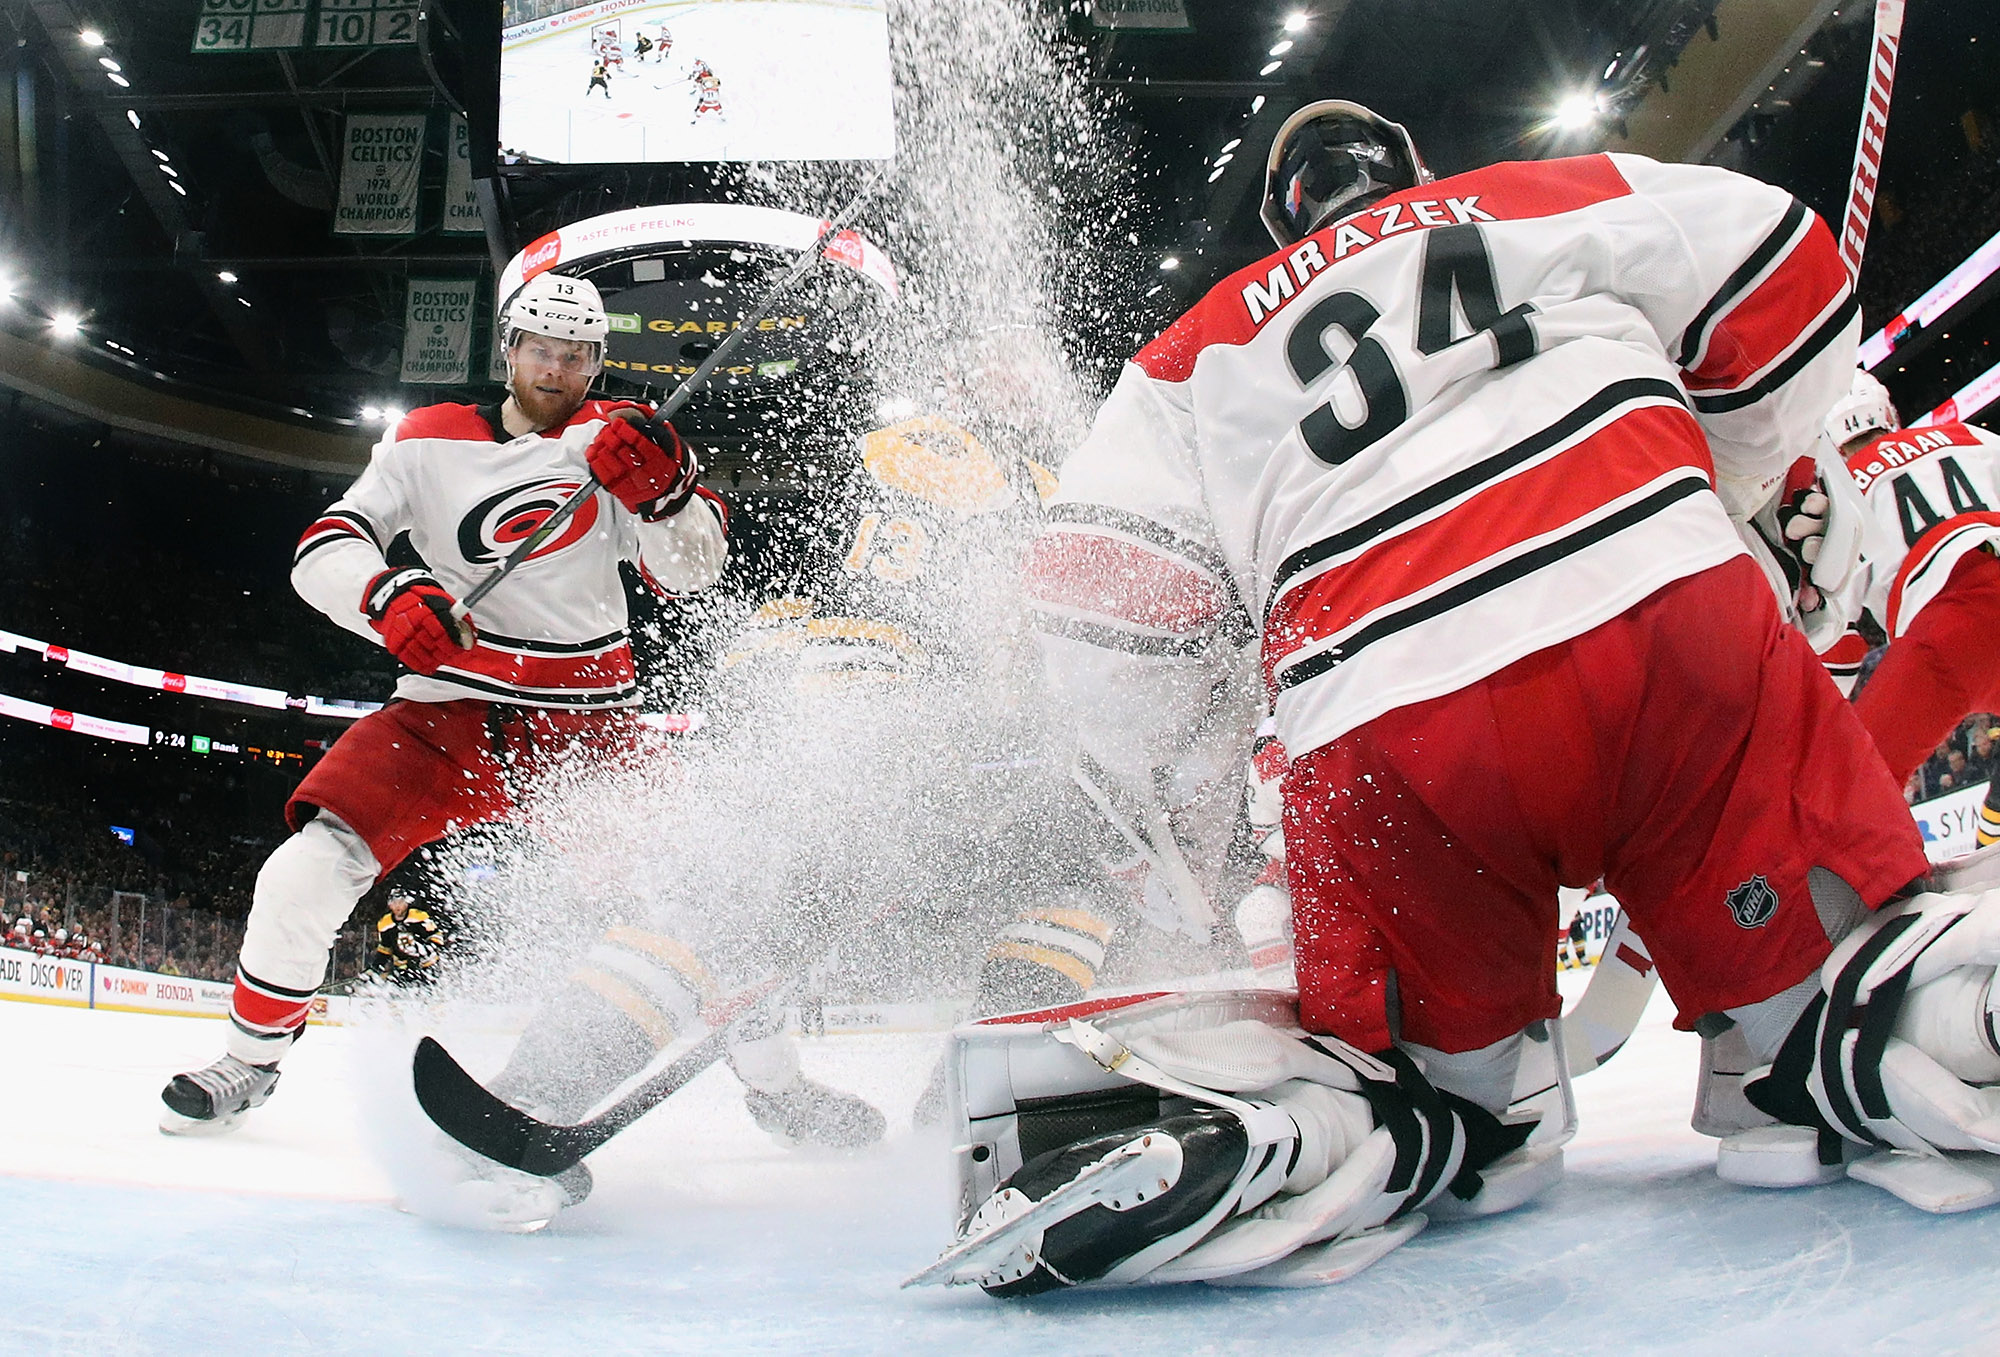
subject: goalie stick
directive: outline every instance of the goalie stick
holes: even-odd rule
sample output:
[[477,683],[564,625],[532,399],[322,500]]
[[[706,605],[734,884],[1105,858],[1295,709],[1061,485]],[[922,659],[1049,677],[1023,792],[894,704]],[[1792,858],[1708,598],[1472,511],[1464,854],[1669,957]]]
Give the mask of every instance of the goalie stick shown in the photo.
[[[765,292],[756,305],[640,427],[649,436],[669,421],[756,327],[783,294],[814,266],[879,184],[886,170],[877,168],[839,215],[823,223],[815,241]],[[470,610],[562,527],[602,486],[594,476],[586,478],[582,485],[533,532],[519,542],[513,552],[451,609],[454,622],[463,623]]]

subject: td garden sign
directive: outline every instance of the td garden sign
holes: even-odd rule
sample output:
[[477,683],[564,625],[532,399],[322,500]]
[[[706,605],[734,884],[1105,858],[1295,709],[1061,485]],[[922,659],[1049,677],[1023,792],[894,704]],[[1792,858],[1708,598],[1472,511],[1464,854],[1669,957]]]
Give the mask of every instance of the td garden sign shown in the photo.
[[[639,383],[669,384],[691,373],[755,309],[785,261],[814,244],[825,222],[801,214],[738,204],[688,204],[624,210],[570,224],[533,242],[510,262],[497,287],[496,315],[535,274],[551,270],[591,279],[604,295],[610,326],[604,368]],[[759,386],[786,382],[853,345],[898,295],[897,275],[884,252],[850,229],[835,234],[824,250],[832,266],[815,270],[762,319],[718,374],[718,381]]]

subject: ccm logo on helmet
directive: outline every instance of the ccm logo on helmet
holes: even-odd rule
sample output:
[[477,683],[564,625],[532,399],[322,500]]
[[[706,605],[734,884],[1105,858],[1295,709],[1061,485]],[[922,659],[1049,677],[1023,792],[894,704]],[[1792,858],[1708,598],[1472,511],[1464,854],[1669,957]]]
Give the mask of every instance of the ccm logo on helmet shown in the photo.
[[[523,540],[531,536],[582,484],[571,477],[534,481],[499,492],[474,507],[460,522],[457,535],[459,551],[468,564],[476,566],[495,564]],[[595,495],[581,506],[556,537],[536,548],[527,559],[537,560],[566,548],[583,539],[598,522],[598,503]]]

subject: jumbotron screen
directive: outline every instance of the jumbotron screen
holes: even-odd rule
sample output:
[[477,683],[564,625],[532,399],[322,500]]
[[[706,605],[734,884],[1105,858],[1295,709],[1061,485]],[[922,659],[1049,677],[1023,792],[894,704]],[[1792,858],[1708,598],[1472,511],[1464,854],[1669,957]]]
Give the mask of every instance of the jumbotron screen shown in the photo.
[[499,121],[502,159],[572,164],[677,161],[887,159],[894,143],[886,0],[600,0],[503,29]]

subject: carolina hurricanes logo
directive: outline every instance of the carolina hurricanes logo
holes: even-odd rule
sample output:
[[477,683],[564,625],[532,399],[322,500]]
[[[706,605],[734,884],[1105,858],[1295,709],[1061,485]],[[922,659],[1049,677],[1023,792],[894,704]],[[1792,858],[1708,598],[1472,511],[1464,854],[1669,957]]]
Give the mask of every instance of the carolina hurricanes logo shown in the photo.
[[[457,534],[459,551],[468,564],[476,566],[496,564],[524,540],[532,536],[552,514],[582,486],[576,479],[544,479],[509,488],[477,504],[461,521]],[[583,539],[597,523],[598,505],[594,496],[573,515],[555,537],[537,547],[527,559],[539,559],[562,550]]]

